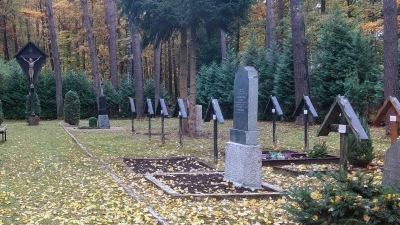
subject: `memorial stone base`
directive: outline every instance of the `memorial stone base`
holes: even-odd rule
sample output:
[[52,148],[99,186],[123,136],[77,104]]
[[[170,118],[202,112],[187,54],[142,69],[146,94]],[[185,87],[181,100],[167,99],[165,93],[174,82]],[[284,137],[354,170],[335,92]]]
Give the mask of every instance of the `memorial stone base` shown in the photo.
[[225,167],[224,180],[231,182],[236,186],[240,187],[244,187],[254,189],[262,189],[262,151],[259,145],[245,145],[237,143],[231,142],[227,142],[226,144]]
[[28,121],[28,125],[31,126],[37,126],[39,125],[40,117],[36,116],[29,116]]
[[108,115],[98,115],[98,125],[99,129],[110,129],[110,124]]

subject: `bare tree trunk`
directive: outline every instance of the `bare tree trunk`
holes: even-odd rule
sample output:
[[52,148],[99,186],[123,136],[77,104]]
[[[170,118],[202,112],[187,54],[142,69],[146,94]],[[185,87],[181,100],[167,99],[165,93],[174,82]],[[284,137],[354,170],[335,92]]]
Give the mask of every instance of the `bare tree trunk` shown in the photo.
[[[303,13],[303,5],[302,0],[290,0],[291,9],[292,39],[293,62],[294,70],[295,92],[295,98],[296,106],[299,104],[304,95],[309,95],[309,83],[307,63],[305,29]],[[303,124],[303,116],[296,117],[296,124]]]
[[57,40],[57,36],[55,27],[53,11],[52,6],[52,1],[50,0],[46,0],[47,15],[49,23],[49,30],[51,43],[51,47],[53,55],[54,68],[56,84],[56,96],[57,114],[57,118],[59,119],[63,118],[63,106],[62,87],[61,66],[59,55],[58,45]]
[[133,61],[134,65],[135,90],[136,104],[136,109],[137,117],[143,117],[144,113],[144,107],[143,86],[143,81],[141,57],[140,38],[139,30],[138,26],[134,23],[133,26],[132,39],[133,43],[132,47],[134,59]]
[[100,83],[99,78],[98,69],[98,65],[96,49],[93,35],[92,30],[91,22],[89,16],[87,1],[88,0],[81,0],[83,15],[84,23],[86,28],[86,32],[89,49],[89,53],[91,61],[91,65],[93,80],[93,88],[95,93],[97,105],[98,109],[99,107]]
[[321,14],[325,13],[326,7],[326,0],[321,0]]
[[188,123],[189,123],[189,136],[193,137],[197,136],[196,131],[196,39],[197,35],[195,26],[192,26],[190,30],[189,54],[190,56],[190,71],[189,69],[190,77],[190,103]]
[[30,28],[29,20],[27,17],[25,20],[25,23],[27,31],[27,37],[28,41],[31,41],[31,37]]
[[226,39],[227,35],[225,31],[223,30],[220,31],[221,39],[220,38],[221,42],[221,63],[224,64],[225,64],[227,56],[227,52]]
[[6,15],[2,15],[3,34],[4,54],[5,58],[7,61],[10,60],[10,57],[8,49],[7,34],[7,28],[6,30],[7,20]]
[[128,81],[131,81],[132,79],[133,60],[132,49],[132,28],[129,23],[128,20],[125,27],[126,29],[126,36],[127,34],[126,41],[126,52],[127,58],[126,62],[127,68],[127,75]]
[[107,26],[109,34],[109,44],[108,42],[109,50],[110,75],[111,83],[114,89],[118,91],[118,70],[117,66],[118,62],[117,57],[117,40],[116,17],[116,13],[115,4],[113,0],[104,0],[105,14],[105,19]]
[[383,0],[383,7],[384,29],[383,52],[384,76],[384,97],[386,100],[389,96],[398,97],[398,61],[397,63],[398,55],[398,47],[397,18],[397,8],[396,1],[388,0]]
[[[155,90],[155,104],[158,104],[159,99],[160,99],[161,73],[161,44],[158,39],[158,35],[157,34],[153,44],[154,50],[154,72]],[[154,106],[157,107],[157,106],[158,105]]]
[[[15,54],[19,51],[18,38],[18,37],[19,36],[15,35],[14,39],[14,50]],[[15,22],[14,22],[12,27],[14,34],[16,34],[17,34],[17,29],[16,26]]]
[[266,26],[265,45],[265,49],[267,49],[271,48],[273,43],[275,43],[276,39],[276,27],[275,23],[274,6],[274,0],[266,0]]
[[[179,95],[181,99],[183,99],[186,109],[188,109],[187,103],[186,101],[188,96],[187,95],[187,81],[188,73],[187,68],[188,70],[187,53],[187,32],[186,28],[181,28],[180,31],[180,61],[179,82]],[[182,130],[183,134],[188,134],[188,119],[183,119],[182,124]]]
[[282,45],[283,35],[284,34],[283,30],[283,26],[284,10],[284,4],[283,0],[277,0],[278,6],[277,4],[277,9],[278,21],[279,31],[277,35],[277,43],[280,47]]
[[167,48],[168,62],[168,92],[171,97],[173,96],[172,85],[173,78],[172,67],[172,52],[171,48],[172,48],[170,39],[169,38],[167,45],[168,50]]

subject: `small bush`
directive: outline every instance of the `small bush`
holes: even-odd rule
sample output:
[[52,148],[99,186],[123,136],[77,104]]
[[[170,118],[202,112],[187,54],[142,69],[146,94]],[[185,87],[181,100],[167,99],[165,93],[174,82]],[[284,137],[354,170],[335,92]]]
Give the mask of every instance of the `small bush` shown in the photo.
[[90,117],[88,121],[89,123],[89,127],[94,128],[98,127],[97,126],[97,118],[93,117]]
[[313,148],[308,151],[307,156],[309,158],[322,158],[326,157],[328,153],[327,148],[326,141],[324,141],[320,140]]
[[71,125],[77,125],[79,124],[80,114],[80,101],[77,92],[73,91],[68,91],[66,95],[65,94],[64,107],[64,117],[65,122]]
[[288,194],[289,203],[283,207],[290,213],[289,217],[297,223],[310,225],[331,224],[342,225],[375,224],[396,225],[400,224],[400,195],[393,189],[383,187],[377,181],[372,173],[362,173],[358,172],[345,178],[339,173],[333,173],[326,175],[317,175],[316,179],[302,187],[295,185],[291,185]]
[[375,157],[375,155],[373,151],[373,142],[370,136],[370,131],[366,120],[364,117],[360,118],[360,122],[366,132],[369,139],[367,140],[358,141],[354,134],[349,134],[348,139],[348,160],[351,165],[358,167],[365,167],[370,164]]

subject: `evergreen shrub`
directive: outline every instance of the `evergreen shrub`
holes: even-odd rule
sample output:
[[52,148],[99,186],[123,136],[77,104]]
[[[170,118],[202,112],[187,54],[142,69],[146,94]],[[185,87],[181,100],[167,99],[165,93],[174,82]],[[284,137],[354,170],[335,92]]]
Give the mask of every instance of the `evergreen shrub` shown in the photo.
[[373,142],[370,135],[370,131],[365,117],[361,117],[360,122],[366,132],[369,139],[367,140],[358,141],[354,134],[349,134],[348,137],[348,160],[351,165],[358,167],[365,167],[370,164],[375,157],[375,155],[373,149]]
[[94,128],[98,127],[97,126],[97,118],[93,117],[90,117],[88,121],[89,125],[89,127]]
[[359,225],[364,224],[396,225],[400,224],[400,197],[396,190],[381,186],[377,179],[376,175],[372,173],[364,173],[358,172],[348,176],[344,179],[340,173],[330,173],[326,175],[317,174],[313,182],[308,182],[302,186],[297,185],[291,185],[289,189],[287,197],[289,202],[284,207],[290,213],[289,218],[295,222],[305,225],[319,225],[323,224],[336,225]]
[[[147,79],[145,83],[143,88],[143,92],[144,100],[146,101],[147,98],[151,99],[154,105],[155,96],[154,91],[155,93],[155,83],[154,79]],[[168,92],[162,85],[160,88],[160,98],[163,98],[165,101],[166,105],[170,105],[172,104],[172,100],[168,93]]]
[[64,118],[65,122],[71,125],[77,125],[79,124],[80,114],[80,102],[78,94],[74,91],[68,91],[65,96],[64,103]]
[[131,116],[131,110],[129,101],[129,97],[131,97],[135,96],[134,81],[133,79],[129,79],[127,75],[124,75],[120,80],[120,87],[118,91],[118,100],[120,112],[119,110],[119,116],[123,117],[128,118]]

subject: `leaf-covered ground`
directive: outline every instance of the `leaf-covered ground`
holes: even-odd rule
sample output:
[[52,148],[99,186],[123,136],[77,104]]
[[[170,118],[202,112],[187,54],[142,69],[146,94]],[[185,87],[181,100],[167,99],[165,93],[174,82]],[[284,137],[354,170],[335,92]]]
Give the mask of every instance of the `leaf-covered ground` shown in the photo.
[[[268,199],[246,199],[242,198],[230,199],[198,198],[173,199],[144,179],[141,174],[127,173],[121,162],[121,158],[129,158],[187,156],[194,156],[213,163],[212,123],[203,123],[203,137],[192,139],[187,137],[183,137],[183,148],[179,148],[178,119],[166,119],[166,143],[162,144],[160,135],[153,135],[150,141],[147,135],[147,120],[135,120],[135,133],[131,133],[131,120],[111,120],[111,126],[123,129],[89,131],[70,131],[92,156],[84,153],[81,149],[60,126],[58,121],[40,121],[40,126],[27,126],[25,121],[5,121],[8,126],[7,141],[0,145],[0,224],[156,224],[157,220],[150,214],[152,210],[171,224],[294,224],[282,208],[286,201],[284,197],[276,200]],[[259,143],[264,150],[279,149],[290,149],[302,152],[304,143],[303,128],[287,123],[278,123],[278,148],[272,146],[272,126],[270,122],[259,122]],[[311,179],[305,175],[296,176],[273,171],[272,167],[263,167],[263,180],[286,189],[291,185],[301,185]],[[389,140],[384,135],[384,128],[372,128],[371,133],[373,137],[377,160],[382,160],[383,153],[390,145]],[[224,168],[224,147],[229,138],[229,130],[232,126],[232,121],[219,126],[219,135],[218,144],[220,155],[219,163],[215,165],[220,168]],[[339,148],[339,136],[335,133],[323,138],[327,141],[330,154],[337,155]],[[310,126],[310,147],[320,139],[314,136],[318,126]],[[115,180],[114,174],[131,189],[138,198],[134,198]],[[152,119],[153,132],[161,133],[160,119]],[[111,172],[106,172],[99,166],[99,162],[103,163]],[[82,126],[87,125],[87,121],[81,121]]]

